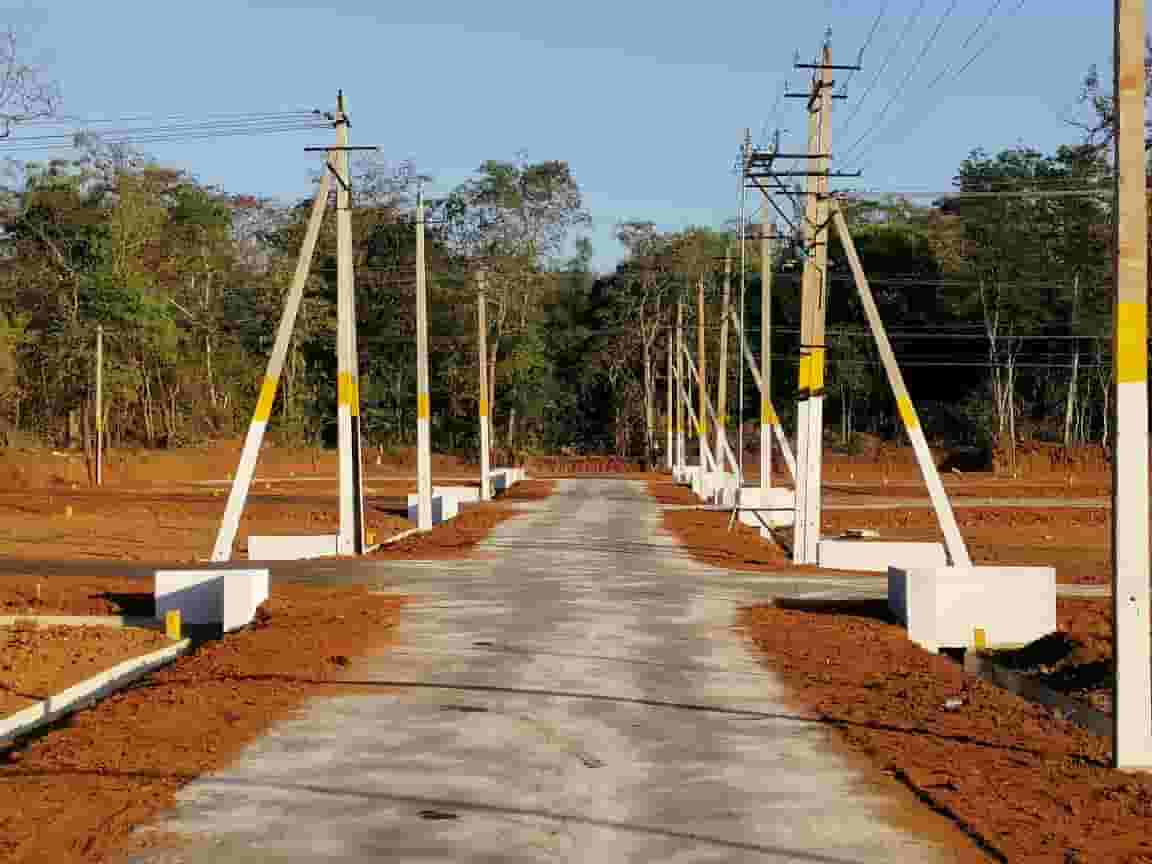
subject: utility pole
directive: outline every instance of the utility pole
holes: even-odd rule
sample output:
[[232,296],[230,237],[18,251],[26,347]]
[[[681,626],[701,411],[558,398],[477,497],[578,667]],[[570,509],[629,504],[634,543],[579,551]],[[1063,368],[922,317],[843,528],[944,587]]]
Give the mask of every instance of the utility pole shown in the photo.
[[429,372],[428,363],[428,308],[425,253],[425,229],[423,192],[421,187],[417,193],[416,219],[416,303],[417,377],[417,529],[423,532],[432,529],[432,487],[431,464]]
[[698,393],[697,403],[699,409],[697,428],[700,447],[700,456],[701,470],[704,470],[704,454],[707,449],[707,416],[703,410],[707,400],[706,382],[705,306],[704,293],[705,279],[703,275],[698,278],[697,291],[697,329],[698,371],[697,377]]
[[775,226],[769,222],[768,204],[765,200],[761,205],[761,348],[760,370],[762,378],[760,440],[760,488],[765,491],[771,489],[772,453],[772,426],[778,422],[772,407],[771,394],[771,296],[773,269],[772,260],[775,235]]
[[675,464],[674,453],[674,388],[673,383],[674,361],[674,335],[670,325],[666,333],[667,344],[667,395],[666,418],[666,467],[671,471]]
[[731,301],[731,275],[732,263],[731,244],[729,243],[725,256],[725,268],[722,289],[721,322],[719,338],[719,360],[717,385],[718,389],[715,420],[717,424],[715,453],[721,453],[721,439],[726,436],[727,416],[727,385],[728,335],[728,312]]
[[[682,467],[686,464],[685,419],[685,409],[683,393],[679,391],[676,407],[676,464]],[[683,299],[677,299],[677,306],[676,355],[675,374],[678,381],[683,381],[683,366],[682,353],[684,349],[684,337],[683,324],[684,316]]]
[[476,275],[478,294],[477,302],[478,324],[479,411],[480,441],[481,499],[488,502],[492,497],[490,474],[490,440],[491,436],[488,369],[487,324],[486,273],[481,268]]
[[1116,287],[1113,323],[1114,400],[1113,503],[1112,509],[1114,686],[1114,766],[1125,769],[1152,768],[1152,657],[1149,640],[1150,603],[1149,498],[1147,263],[1147,208],[1145,132],[1145,45],[1146,23],[1144,0],[1115,0],[1115,102],[1116,114],[1115,247],[1114,276]]
[[98,325],[96,334],[95,405],[95,483],[98,487],[102,485],[103,477],[103,326]]
[[337,548],[340,554],[363,554],[364,537],[362,483],[361,473],[359,411],[353,260],[348,132],[349,124],[342,91],[338,95],[336,118],[336,148],[334,156],[337,182],[336,198],[337,252],[337,315],[338,433],[339,461],[339,528]]
[[825,305],[827,282],[828,224],[828,170],[831,142],[831,105],[833,86],[830,45],[826,41],[808,96],[808,157],[812,164],[808,172],[805,207],[805,263],[802,279],[801,351],[797,438],[797,487],[793,558],[795,563],[816,564],[821,526],[821,489],[823,425]]

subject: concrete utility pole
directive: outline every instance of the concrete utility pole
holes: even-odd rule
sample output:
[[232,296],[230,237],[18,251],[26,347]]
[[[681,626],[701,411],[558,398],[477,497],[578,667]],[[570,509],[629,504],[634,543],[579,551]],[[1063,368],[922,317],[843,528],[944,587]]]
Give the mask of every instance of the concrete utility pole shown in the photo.
[[805,203],[805,263],[802,279],[801,352],[798,400],[796,513],[793,558],[796,563],[816,564],[821,526],[821,491],[825,346],[824,334],[828,241],[828,170],[831,141],[831,106],[833,86],[830,45],[826,43],[809,98],[808,153],[810,164]]
[[480,444],[481,500],[488,501],[492,498],[490,475],[490,444],[491,432],[488,365],[486,275],[481,268],[476,274],[478,293],[477,303],[478,323],[479,410]]
[[[686,463],[685,418],[685,408],[683,394],[678,391],[678,397],[676,407],[676,464],[683,467]],[[677,321],[675,359],[675,374],[678,380],[683,380],[683,361],[681,355],[684,349],[684,340],[683,321],[684,317],[683,300],[678,298],[677,305]]]
[[732,263],[731,244],[726,248],[724,278],[722,288],[721,322],[719,338],[719,364],[718,368],[716,416],[716,446],[714,452],[721,453],[721,439],[726,437],[727,415],[727,378],[729,309],[731,304],[731,275]]
[[233,545],[246,499],[255,471],[258,455],[273,405],[314,252],[330,190],[333,171],[332,158],[328,157],[318,186],[292,282],[290,286],[258,399],[244,444],[240,460],[214,546],[211,560],[217,562],[230,561]]
[[428,308],[425,251],[425,233],[423,192],[421,187],[417,192],[416,227],[416,299],[417,383],[417,529],[424,531],[432,529],[432,489],[430,423],[430,402],[428,356]]
[[348,132],[349,125],[342,90],[338,95],[336,118],[336,146],[334,158],[337,181],[336,199],[337,253],[337,310],[338,439],[339,453],[339,527],[337,547],[339,554],[360,555],[364,550],[364,534],[360,442],[360,432],[353,260]]
[[771,402],[771,317],[772,257],[774,249],[775,226],[769,222],[768,202],[763,200],[761,207],[761,347],[760,371],[763,381],[761,389],[760,462],[760,488],[766,491],[771,488],[772,454],[772,427],[778,422]]
[[1147,212],[1145,126],[1145,45],[1146,23],[1144,0],[1115,0],[1115,33],[1116,181],[1114,343],[1114,423],[1112,535],[1115,684],[1113,713],[1114,733],[1114,763],[1117,768],[1140,769],[1152,767],[1152,653],[1149,640],[1150,603],[1149,500],[1147,261]]
[[698,372],[697,376],[698,394],[697,404],[700,409],[698,417],[697,428],[701,454],[700,458],[702,468],[704,460],[703,454],[707,448],[707,417],[703,407],[707,401],[706,384],[706,371],[707,373],[705,334],[705,304],[704,295],[705,279],[703,275],[698,278],[697,291],[697,332]]
[[[770,400],[766,402],[767,410],[767,415],[770,419],[769,433],[775,432],[776,440],[784,457],[786,466],[794,484],[796,480],[796,466],[790,445],[784,432],[773,404]],[[734,310],[730,310],[730,317],[737,332],[745,360],[763,400],[767,384],[761,373],[747,340],[742,326]]]
[[674,387],[673,376],[674,368],[674,336],[671,326],[667,331],[667,396],[666,419],[666,466],[670,471],[675,465],[674,451]]
[[96,486],[101,486],[103,479],[103,326],[98,324],[96,337],[95,402],[95,482]]

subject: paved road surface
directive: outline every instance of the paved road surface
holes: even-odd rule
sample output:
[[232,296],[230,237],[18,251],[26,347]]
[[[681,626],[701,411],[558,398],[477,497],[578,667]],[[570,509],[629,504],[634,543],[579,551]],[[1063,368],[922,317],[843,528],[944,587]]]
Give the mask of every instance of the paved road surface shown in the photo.
[[[139,859],[148,862],[315,862],[319,860],[434,862],[815,862],[819,864],[952,861],[947,845],[966,842],[943,819],[926,813],[901,786],[876,781],[832,743],[827,729],[789,707],[777,679],[750,654],[744,640],[730,629],[736,608],[750,597],[757,577],[714,570],[684,558],[659,527],[659,511],[638,483],[616,480],[561,481],[556,495],[494,531],[482,559],[403,568],[389,562],[350,570],[337,563],[297,572],[298,578],[355,578],[418,597],[401,618],[401,648],[353,667],[353,677],[376,691],[318,701],[250,746],[232,768],[186,786],[175,812],[158,829],[191,836],[189,846]],[[915,813],[922,831],[900,828]]]

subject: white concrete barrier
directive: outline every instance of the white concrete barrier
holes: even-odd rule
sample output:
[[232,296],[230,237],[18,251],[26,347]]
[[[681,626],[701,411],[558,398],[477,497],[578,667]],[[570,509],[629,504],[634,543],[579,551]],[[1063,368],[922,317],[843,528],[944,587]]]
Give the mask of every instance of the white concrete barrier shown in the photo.
[[703,479],[701,497],[714,505],[724,507],[734,507],[739,486],[736,475],[728,472],[706,472]]
[[823,539],[818,544],[817,563],[820,568],[854,570],[882,573],[888,572],[890,567],[910,569],[945,568],[948,563],[945,547],[940,542],[884,541],[845,539]]
[[273,535],[269,536],[253,535],[248,538],[248,561],[272,561],[303,560],[326,557],[335,557],[338,553],[338,537],[334,535],[305,535],[301,536],[283,535]]
[[987,647],[1009,647],[1027,644],[1056,630],[1056,583],[1054,567],[1012,567],[976,566],[914,569],[890,568],[888,572],[888,604],[893,613],[907,628],[910,639],[931,652],[946,648],[975,647],[978,643],[977,630]]
[[477,487],[463,486],[433,486],[433,495],[440,495],[454,498],[458,504],[471,503],[478,503],[480,499],[480,489]]
[[489,474],[492,493],[495,494],[505,491],[512,486],[512,482],[507,469],[492,469]]
[[[432,524],[437,525],[459,516],[459,500],[454,496],[435,493],[432,497]],[[411,521],[418,521],[418,494],[409,494],[407,498],[407,518]]]
[[183,623],[194,625],[222,624],[226,631],[237,629],[251,622],[257,607],[269,597],[269,572],[266,568],[245,570],[172,570],[156,571],[154,595],[156,617],[163,619],[168,611],[179,609]]
[[766,525],[771,528],[787,527],[794,524],[795,514],[795,494],[792,489],[777,487],[765,490],[755,487],[747,487],[740,490],[739,506],[748,510],[741,509],[739,516],[741,523],[756,528],[762,528]]

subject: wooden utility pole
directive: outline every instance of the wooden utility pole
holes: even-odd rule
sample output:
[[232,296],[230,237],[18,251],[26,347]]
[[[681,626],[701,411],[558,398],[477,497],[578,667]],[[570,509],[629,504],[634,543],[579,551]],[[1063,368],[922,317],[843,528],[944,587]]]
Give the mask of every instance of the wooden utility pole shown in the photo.
[[775,226],[769,222],[768,201],[762,201],[761,208],[761,347],[760,372],[762,377],[761,399],[760,450],[760,488],[766,491],[771,488],[772,454],[772,427],[777,422],[771,399],[771,294],[773,269],[772,260],[775,235]]
[[704,454],[707,449],[707,418],[703,407],[707,401],[706,384],[707,365],[706,360],[705,325],[705,304],[704,295],[705,279],[703,275],[698,278],[697,291],[697,342],[698,372],[697,376],[698,394],[697,405],[700,409],[698,415],[697,430],[700,446],[700,463],[703,471],[704,459]]
[[349,125],[342,90],[338,95],[336,118],[336,148],[333,156],[337,178],[336,202],[337,252],[337,352],[339,480],[339,528],[337,546],[339,554],[361,555],[364,550],[363,504],[361,474],[359,409],[353,259],[348,132]]
[[[676,407],[676,464],[683,467],[686,463],[685,420],[685,411],[684,398],[682,392],[678,390],[678,397]],[[683,366],[682,353],[684,349],[684,335],[683,326],[684,316],[683,299],[677,299],[677,321],[675,357],[675,375],[679,381],[683,381]]]
[[802,277],[801,351],[798,402],[796,519],[794,529],[793,560],[797,563],[816,564],[821,525],[821,491],[825,346],[824,346],[828,224],[828,170],[831,141],[831,105],[833,84],[830,45],[825,43],[818,69],[813,78],[808,104],[808,153],[810,169],[807,179],[805,210],[805,264]]
[[432,529],[432,490],[430,424],[430,397],[428,355],[428,307],[425,253],[425,233],[423,192],[421,187],[417,193],[416,216],[416,295],[417,391],[417,529],[424,531]]
[[719,360],[717,382],[717,397],[715,422],[717,423],[715,453],[721,453],[721,439],[726,436],[727,416],[727,390],[728,330],[729,310],[731,303],[731,275],[732,263],[731,244],[726,248],[724,278],[722,288],[721,323],[719,337]]
[[481,268],[476,275],[478,293],[477,302],[478,326],[479,411],[480,443],[481,496],[482,501],[489,501],[492,497],[490,470],[491,423],[490,417],[487,335],[487,317],[486,274]]
[[1115,0],[1115,106],[1116,112],[1115,249],[1114,276],[1116,288],[1113,323],[1114,423],[1112,534],[1115,685],[1113,710],[1115,767],[1129,769],[1152,768],[1152,653],[1149,640],[1150,603],[1149,496],[1147,262],[1147,211],[1145,129],[1145,45],[1146,23],[1144,0]]
[[103,331],[102,325],[98,325],[96,334],[95,385],[95,483],[98,487],[102,485],[103,477]]

